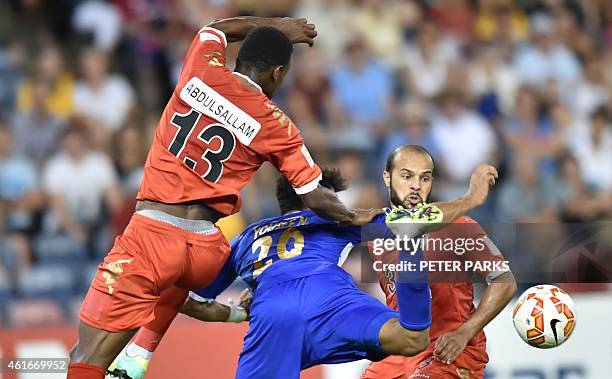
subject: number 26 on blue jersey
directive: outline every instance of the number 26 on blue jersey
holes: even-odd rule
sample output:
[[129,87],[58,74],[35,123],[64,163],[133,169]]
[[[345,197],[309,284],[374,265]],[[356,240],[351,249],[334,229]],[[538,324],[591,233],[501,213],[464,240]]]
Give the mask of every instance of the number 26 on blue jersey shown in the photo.
[[[278,255],[278,259],[288,259],[301,255],[304,244],[304,235],[297,229],[291,228],[284,231],[279,237],[275,246],[273,236],[267,235],[255,240],[252,245],[252,252],[256,255],[259,249],[258,259],[253,264],[253,279],[257,278],[264,270],[272,264],[274,260],[274,255]],[[293,241],[293,246],[289,249],[290,241]],[[273,250],[271,256],[269,256],[271,248]],[[276,250],[276,254],[274,253],[274,249]]]

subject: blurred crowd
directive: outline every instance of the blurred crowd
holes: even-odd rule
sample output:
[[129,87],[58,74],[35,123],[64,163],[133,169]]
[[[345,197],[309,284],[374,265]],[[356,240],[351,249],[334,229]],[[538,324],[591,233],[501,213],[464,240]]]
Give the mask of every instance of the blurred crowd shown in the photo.
[[[115,0],[8,0],[0,3],[0,324],[36,323],[41,316],[48,321],[74,314],[99,262],[132,215],[145,157],[156,125],[180,71],[184,53],[198,28],[214,19],[238,15],[306,17],[319,31],[314,47],[296,47],[290,74],[275,100],[300,128],[312,153],[321,165],[339,167],[351,186],[340,196],[351,207],[385,206],[387,195],[381,179],[386,157],[395,147],[408,143],[426,146],[436,163],[433,199],[449,199],[464,194],[472,170],[482,162],[494,163],[500,170],[500,180],[488,203],[473,214],[480,222],[544,224],[604,220],[612,218],[612,2],[605,0]],[[276,172],[267,165],[244,190],[242,212],[221,222],[229,238],[253,221],[278,214],[273,187]],[[228,62],[232,68],[239,44],[229,45]],[[40,298],[53,300],[42,304],[27,301]],[[43,312],[28,312],[33,305]]]

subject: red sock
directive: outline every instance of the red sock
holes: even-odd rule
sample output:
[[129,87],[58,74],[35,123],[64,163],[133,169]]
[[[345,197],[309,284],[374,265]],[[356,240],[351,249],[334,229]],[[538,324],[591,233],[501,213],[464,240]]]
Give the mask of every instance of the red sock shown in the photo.
[[163,336],[182,307],[188,295],[188,291],[173,286],[162,291],[160,297],[154,310],[155,318],[152,322],[140,328],[133,340],[135,344],[151,352],[155,351]]
[[103,379],[105,375],[105,369],[101,367],[84,363],[70,363],[68,367],[67,379]]

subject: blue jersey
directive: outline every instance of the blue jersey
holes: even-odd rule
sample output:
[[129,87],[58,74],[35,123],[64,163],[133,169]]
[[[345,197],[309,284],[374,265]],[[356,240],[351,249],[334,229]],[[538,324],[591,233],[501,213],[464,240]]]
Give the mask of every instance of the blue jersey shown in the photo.
[[[328,269],[330,265],[342,265],[352,247],[363,240],[363,231],[361,227],[350,226],[340,227],[334,222],[318,217],[312,211],[308,210],[266,219],[251,225],[231,242],[231,255],[213,283],[207,287],[194,292],[200,296],[206,298],[215,298],[233,282],[238,275],[253,290],[262,283],[271,284],[312,275]],[[384,225],[385,215],[377,215],[371,223]]]

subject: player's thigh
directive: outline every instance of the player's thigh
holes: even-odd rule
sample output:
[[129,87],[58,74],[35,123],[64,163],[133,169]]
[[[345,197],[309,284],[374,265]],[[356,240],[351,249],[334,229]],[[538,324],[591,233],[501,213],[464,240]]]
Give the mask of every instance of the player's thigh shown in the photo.
[[[418,364],[414,370],[408,375],[408,379],[480,379],[483,377],[478,375],[479,372],[465,368],[459,367],[453,364],[446,364],[436,359],[432,356],[429,356]],[[483,371],[481,375],[485,372]]]
[[379,339],[379,331],[388,320],[397,317],[397,313],[357,288],[350,279],[335,275],[322,278],[312,277],[310,281],[310,292],[327,291],[328,295],[319,297],[324,301],[311,304],[310,309],[308,327],[308,332],[314,354],[327,363],[339,363],[354,359],[361,359],[380,360],[388,355],[382,350]]
[[402,356],[390,356],[380,361],[371,363],[362,374],[361,379],[405,379],[407,376],[405,361],[406,358]]
[[298,299],[300,290],[291,286],[300,280],[280,284],[268,289],[262,293],[256,292],[251,308],[249,327],[244,342],[244,346],[239,359],[236,378],[263,379],[288,379],[299,378],[304,344],[304,320],[301,318]]
[[173,235],[170,226],[138,215],[134,215],[124,233],[116,239],[112,248],[99,266],[83,304],[80,315],[82,321],[95,328],[112,332],[128,331],[144,325],[154,318],[153,310],[162,291],[178,279],[182,270],[186,253],[186,241],[179,236]]
[[230,253],[230,247],[228,242],[220,230],[212,234],[194,235],[188,240],[188,244],[184,271],[178,279],[176,285],[187,290],[194,290],[208,286],[215,278],[225,263]]

